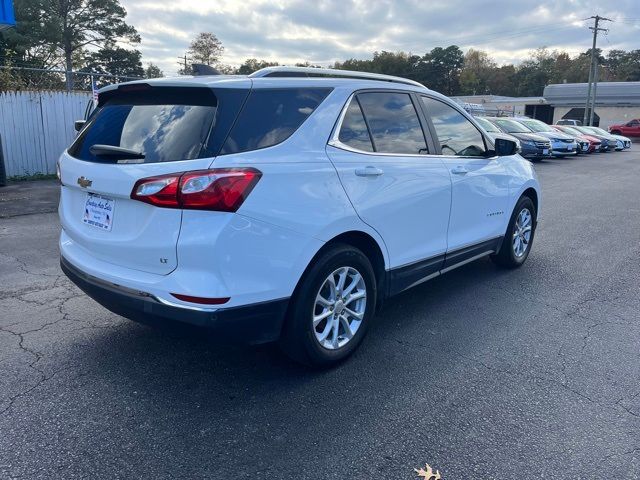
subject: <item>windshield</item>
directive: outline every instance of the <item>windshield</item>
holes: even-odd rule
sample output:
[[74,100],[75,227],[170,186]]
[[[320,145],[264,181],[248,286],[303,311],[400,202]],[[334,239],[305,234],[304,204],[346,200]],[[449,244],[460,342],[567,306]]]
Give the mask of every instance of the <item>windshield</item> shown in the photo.
[[561,131],[569,134],[581,136],[581,132],[574,128],[568,127],[564,127],[559,130]]
[[490,132],[500,133],[500,131],[494,124],[487,120],[481,117],[476,117],[476,120],[485,131]]
[[507,119],[495,119],[494,122],[504,131],[508,133],[531,133],[531,130],[519,123],[515,121]]
[[551,127],[547,125],[542,122],[535,120],[519,120],[520,122],[530,128],[532,131],[537,132],[552,132],[554,131]]
[[584,127],[578,126],[573,127],[573,128],[581,133],[586,134],[592,134],[594,133],[588,130]]
[[602,135],[609,135],[609,133],[604,130],[597,127],[585,127],[588,131]]

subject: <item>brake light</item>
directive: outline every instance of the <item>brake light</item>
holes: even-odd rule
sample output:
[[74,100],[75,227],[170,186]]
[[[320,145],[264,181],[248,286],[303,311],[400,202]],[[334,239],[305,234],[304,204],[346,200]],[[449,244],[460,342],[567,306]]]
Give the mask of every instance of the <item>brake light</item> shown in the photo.
[[121,92],[137,92],[142,91],[151,90],[152,86],[147,83],[134,83],[130,84],[122,84],[117,87],[117,90]]
[[134,186],[130,198],[157,206],[168,208],[180,208],[178,200],[178,187],[181,174],[176,174],[159,176],[138,180]]
[[133,188],[130,198],[160,207],[169,208],[194,209],[230,212],[235,212],[240,207],[262,175],[260,171],[253,168],[224,168],[208,170],[185,172],[146,178],[137,181]]

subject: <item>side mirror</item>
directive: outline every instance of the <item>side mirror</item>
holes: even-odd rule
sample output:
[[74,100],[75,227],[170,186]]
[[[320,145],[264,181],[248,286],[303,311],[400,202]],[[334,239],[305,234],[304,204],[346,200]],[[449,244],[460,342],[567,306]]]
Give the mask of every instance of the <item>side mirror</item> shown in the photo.
[[82,129],[86,122],[86,120],[76,120],[74,123],[74,127],[77,132],[78,132]]
[[498,156],[507,156],[514,155],[519,152],[519,145],[515,142],[511,140],[503,138],[495,138],[494,142],[495,148],[495,154]]

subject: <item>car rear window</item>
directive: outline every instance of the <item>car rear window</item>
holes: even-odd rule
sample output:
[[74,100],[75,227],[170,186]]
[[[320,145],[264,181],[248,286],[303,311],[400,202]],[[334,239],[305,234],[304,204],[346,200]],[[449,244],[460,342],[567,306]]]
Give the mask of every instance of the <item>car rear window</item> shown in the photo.
[[311,114],[326,97],[331,90],[330,88],[285,88],[281,89],[258,89],[252,90],[220,153],[225,154],[237,153],[260,149],[272,146],[282,142],[291,136]]
[[145,157],[136,162],[150,163],[187,160],[216,156],[249,91],[240,89],[224,89],[194,88],[150,87],[132,91],[109,91],[101,98],[99,107],[68,151],[70,155],[86,161],[112,163],[127,160],[127,155],[94,155],[91,151],[92,145],[105,145],[119,147],[138,152]]

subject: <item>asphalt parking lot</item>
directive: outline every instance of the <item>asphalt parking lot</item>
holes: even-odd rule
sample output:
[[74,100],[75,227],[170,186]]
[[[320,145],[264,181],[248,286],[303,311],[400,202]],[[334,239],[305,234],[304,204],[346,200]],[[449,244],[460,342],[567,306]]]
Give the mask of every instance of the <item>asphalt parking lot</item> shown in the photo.
[[537,163],[544,194],[543,216],[528,264],[516,271],[500,271],[488,260],[478,261],[402,294],[386,305],[359,351],[338,369],[313,373],[288,362],[270,345],[254,348],[226,346],[195,332],[156,330],[124,320],[94,303],[68,282],[58,267],[58,217],[45,202],[34,214],[0,216],[0,478],[42,478],[377,479],[416,479],[413,470],[427,463],[440,470],[443,479],[640,479],[640,145],[629,151]]

